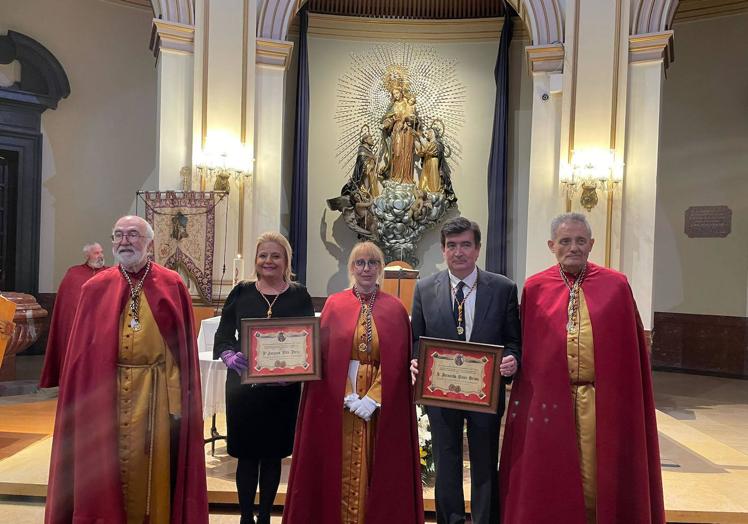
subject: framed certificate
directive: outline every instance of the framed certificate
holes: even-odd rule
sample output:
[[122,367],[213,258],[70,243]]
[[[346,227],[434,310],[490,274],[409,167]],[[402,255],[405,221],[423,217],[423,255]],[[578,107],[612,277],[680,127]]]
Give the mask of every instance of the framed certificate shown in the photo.
[[458,341],[425,337],[421,337],[419,342],[418,363],[419,372],[417,376],[415,396],[415,402],[420,404],[490,413],[497,413],[501,380],[499,368],[503,354],[503,346]]
[[295,382],[317,380],[321,378],[319,337],[319,319],[315,317],[291,317],[287,318],[255,319],[241,319],[241,349],[248,361],[248,368],[242,375],[242,383]]

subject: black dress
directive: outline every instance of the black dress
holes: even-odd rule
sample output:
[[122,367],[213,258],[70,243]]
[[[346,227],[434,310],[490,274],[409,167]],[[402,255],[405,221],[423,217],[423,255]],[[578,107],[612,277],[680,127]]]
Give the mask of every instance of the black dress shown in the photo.
[[[281,458],[289,456],[292,452],[301,385],[297,383],[281,386],[273,384],[242,385],[240,375],[229,368],[226,385],[227,445],[229,455],[238,458]],[[268,306],[253,282],[240,282],[229,294],[223,309],[219,326],[214,339],[213,358],[218,359],[223,351],[230,349],[238,352],[241,345],[235,336],[242,318],[266,318]],[[304,286],[297,283],[291,283],[288,289],[280,295],[272,308],[273,317],[289,317],[314,316],[314,311],[311,298]],[[276,295],[265,295],[271,303]]]

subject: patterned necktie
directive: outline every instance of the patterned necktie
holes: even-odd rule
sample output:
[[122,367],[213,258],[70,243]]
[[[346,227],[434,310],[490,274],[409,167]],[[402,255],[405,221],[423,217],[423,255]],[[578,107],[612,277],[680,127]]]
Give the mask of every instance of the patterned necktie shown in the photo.
[[[462,333],[458,333],[458,339],[464,341],[466,340],[466,314],[464,302],[464,294],[463,290],[465,283],[461,280],[457,285],[455,295],[455,299],[453,303],[453,316],[456,327],[463,327]],[[458,323],[459,315],[459,305],[463,304],[462,323]]]

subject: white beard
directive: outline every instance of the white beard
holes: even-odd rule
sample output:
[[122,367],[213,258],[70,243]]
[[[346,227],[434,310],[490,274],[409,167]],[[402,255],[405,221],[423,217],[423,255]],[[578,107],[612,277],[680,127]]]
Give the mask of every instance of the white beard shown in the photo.
[[145,256],[145,251],[140,251],[134,250],[131,252],[115,252],[114,254],[116,261],[120,264],[126,269],[134,267],[144,260]]
[[100,269],[104,266],[105,262],[104,258],[102,257],[101,257],[94,260],[89,259],[87,263],[91,268],[96,269]]

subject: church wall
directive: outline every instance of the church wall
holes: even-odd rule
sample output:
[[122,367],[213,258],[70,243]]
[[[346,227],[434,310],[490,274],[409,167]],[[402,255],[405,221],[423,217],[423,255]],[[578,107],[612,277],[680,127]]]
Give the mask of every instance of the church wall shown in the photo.
[[[657,200],[654,296],[654,311],[744,317],[748,314],[748,78],[748,66],[744,51],[748,46],[748,14],[678,24],[674,27],[676,60],[670,68],[663,89]],[[690,206],[727,205],[732,211],[732,231],[726,238],[689,238],[684,231],[684,213]]]
[[[347,228],[340,214],[326,208],[326,199],[337,196],[350,173],[344,171],[337,161],[335,154],[337,139],[335,128],[336,90],[338,77],[348,69],[351,53],[363,53],[380,42],[309,36],[310,101],[307,285],[312,296],[326,296],[348,286],[346,263],[351,249],[357,240],[354,233]],[[466,88],[465,121],[460,138],[463,150],[462,159],[452,173],[453,186],[459,201],[459,213],[478,222],[485,236],[488,215],[486,173],[488,164],[495,97],[494,69],[498,44],[498,35],[495,42],[427,42],[444,57],[456,60],[458,75]],[[510,143],[512,173],[509,185],[510,213],[510,271],[522,271],[524,264],[521,258],[525,250],[526,216],[526,173],[529,156],[529,117],[531,81],[526,72],[523,43],[515,42],[512,47],[513,52],[510,110],[510,135],[515,135]],[[423,278],[446,267],[442,260],[438,227],[423,235],[416,253],[421,262],[419,269]],[[478,263],[483,267],[485,259],[483,252]]]
[[30,36],[46,47],[62,64],[70,81],[71,95],[60,101],[57,110],[47,110],[42,116],[43,147],[41,237],[39,292],[54,292],[68,267],[82,262],[81,247],[88,242],[97,241],[104,246],[108,264],[112,263],[109,238],[114,221],[120,216],[134,210],[135,192],[141,189],[157,189],[155,177],[156,145],[156,73],[153,56],[148,50],[152,16],[149,10],[121,6],[99,0],[0,0],[0,34],[14,30]]

